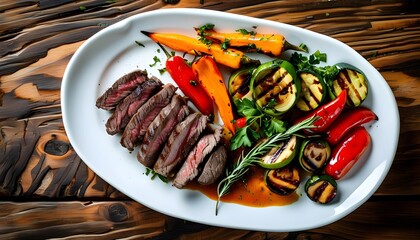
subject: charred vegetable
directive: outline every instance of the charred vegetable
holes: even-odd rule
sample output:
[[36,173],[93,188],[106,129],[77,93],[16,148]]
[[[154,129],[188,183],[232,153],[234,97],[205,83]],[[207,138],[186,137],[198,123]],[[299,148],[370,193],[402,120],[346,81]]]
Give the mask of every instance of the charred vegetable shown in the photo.
[[196,60],[192,65],[192,69],[196,76],[198,80],[200,85],[204,88],[205,92],[211,97],[218,108],[220,116],[226,128],[230,130],[234,134],[236,130],[233,121],[234,119],[231,101],[222,75],[213,57],[209,56],[204,56]]
[[320,106],[324,99],[327,94],[327,88],[323,80],[320,75],[311,70],[300,70],[297,74],[301,82],[301,94],[299,99],[296,105],[300,110],[305,111],[309,111],[314,109]]
[[233,72],[231,75],[229,79],[228,85],[228,89],[229,93],[232,98],[233,102],[240,100],[245,97],[250,98],[253,96],[249,96],[250,90],[250,83],[252,75],[253,70],[257,67],[255,66],[248,66]]
[[288,195],[294,192],[300,184],[301,180],[298,169],[293,166],[289,165],[283,168],[267,170],[264,176],[265,183],[270,190],[278,194],[283,195]]
[[217,42],[224,45],[229,45],[227,46],[238,48],[238,47],[247,51],[254,51],[263,53],[268,55],[277,57],[286,50],[290,49],[300,51],[306,52],[306,50],[298,46],[293,45],[286,41],[283,35],[277,34],[262,34],[248,31],[244,29],[240,29],[235,32],[224,33],[222,32],[218,32],[213,29],[214,25],[208,24],[196,29],[198,35],[211,41]]
[[363,72],[352,65],[341,63],[335,65],[339,70],[338,74],[335,77],[329,84],[330,90],[330,94],[332,98],[339,96],[341,92],[345,89],[347,90],[347,100],[346,105],[349,107],[356,107],[360,105],[364,101],[367,96],[368,92],[368,84],[367,79]]
[[322,139],[318,138],[311,138],[306,140],[301,144],[299,158],[299,162],[302,168],[306,171],[311,173],[320,171],[324,167],[328,161],[331,155],[331,149],[328,143]]
[[301,89],[300,82],[296,80],[296,73],[294,67],[288,61],[277,59],[261,65],[254,71],[250,85],[254,100],[259,108],[266,113],[274,116],[283,114],[292,108],[299,98]]
[[368,149],[371,143],[371,138],[369,133],[363,126],[359,126],[350,130],[347,134],[342,137],[342,138],[334,148],[334,151],[332,152],[331,159],[325,168],[325,173],[337,180],[345,176],[361,157]]
[[259,163],[262,167],[270,169],[274,169],[283,167],[290,163],[293,159],[298,151],[298,138],[294,135],[289,138],[280,142],[274,147],[264,155]]
[[331,202],[336,196],[337,194],[337,185],[334,179],[327,175],[314,175],[306,182],[305,187],[305,191],[307,195],[312,201],[324,204]]
[[210,55],[214,57],[215,61],[223,65],[236,69],[240,68],[242,64],[246,64],[254,61],[246,56],[241,51],[229,48],[223,49],[220,44],[212,43],[204,43],[198,39],[183,35],[175,33],[157,33],[144,31],[140,31],[144,34],[150,38],[154,41],[166,46],[172,49],[177,51],[184,52],[195,55]]

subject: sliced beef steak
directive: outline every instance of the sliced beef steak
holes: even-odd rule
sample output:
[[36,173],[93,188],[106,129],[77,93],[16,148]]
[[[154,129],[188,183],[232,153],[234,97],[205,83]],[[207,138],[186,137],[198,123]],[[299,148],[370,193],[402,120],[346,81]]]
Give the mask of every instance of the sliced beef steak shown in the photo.
[[188,155],[185,161],[182,165],[180,169],[177,173],[173,182],[173,185],[178,188],[183,188],[187,183],[195,178],[199,173],[199,166],[204,160],[212,151],[220,141],[221,133],[221,129],[215,129],[217,130],[213,133],[205,135],[199,139],[196,145]]
[[160,80],[156,78],[151,78],[142,84],[138,86],[135,90],[121,101],[116,107],[113,113],[108,120],[106,124],[106,130],[108,134],[113,135],[122,132],[132,117],[143,104],[157,92],[162,84]]
[[123,99],[136,89],[137,86],[141,84],[147,80],[147,71],[138,70],[127,74],[118,79],[104,94],[97,99],[96,104],[97,107],[107,110],[111,110],[115,108],[120,102]]
[[212,184],[221,176],[225,169],[225,167],[227,160],[227,152],[225,147],[221,145],[217,147],[215,151],[211,154],[206,163],[200,175],[197,180],[200,184],[204,185],[208,185]]
[[140,163],[147,167],[153,167],[169,136],[173,130],[175,126],[185,118],[189,113],[189,109],[186,105],[186,102],[184,98],[180,96],[175,94],[172,98],[171,103],[162,109],[158,115],[149,126],[143,140],[143,142],[140,146],[137,154],[137,158]]
[[133,116],[129,122],[124,130],[121,140],[121,145],[132,151],[138,142],[142,141],[148,127],[154,119],[165,106],[169,104],[170,101],[176,90],[174,86],[170,84],[166,84],[160,91],[148,100],[145,104],[141,106]]
[[208,118],[200,113],[197,112],[190,115],[183,121],[177,125],[169,137],[167,142],[162,151],[154,167],[155,172],[163,176],[172,178],[177,170],[181,165],[194,145],[197,141],[199,137],[202,132],[206,127]]

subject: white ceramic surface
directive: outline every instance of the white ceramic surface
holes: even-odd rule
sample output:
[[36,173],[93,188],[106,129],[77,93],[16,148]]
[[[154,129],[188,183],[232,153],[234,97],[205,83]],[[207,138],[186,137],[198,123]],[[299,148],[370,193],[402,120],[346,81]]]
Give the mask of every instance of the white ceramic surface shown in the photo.
[[[70,141],[75,150],[87,165],[103,179],[128,196],[150,208],[168,215],[195,222],[224,227],[266,231],[294,231],[315,228],[328,224],[340,219],[353,211],[367,200],[381,184],[389,169],[395,156],[399,132],[399,115],[394,97],[385,80],[362,56],[346,45],[332,38],[286,24],[214,11],[194,9],[169,9],[148,12],[133,16],[106,28],[87,40],[76,52],[68,65],[64,75],[61,93],[62,108],[64,125]],[[199,192],[188,190],[179,190],[158,180],[153,181],[145,173],[145,169],[136,159],[135,153],[131,154],[119,144],[119,137],[106,134],[104,125],[110,113],[95,107],[95,100],[120,76],[136,69],[147,69],[150,75],[156,76],[166,82],[171,82],[167,73],[161,75],[157,70],[164,67],[163,63],[166,58],[162,52],[157,51],[158,46],[139,31],[174,32],[195,36],[193,28],[208,23],[214,23],[217,29],[231,31],[241,28],[253,30],[252,26],[257,26],[256,32],[281,33],[293,44],[306,43],[311,52],[319,51],[328,53],[328,64],[344,62],[354,65],[363,71],[370,81],[370,93],[364,105],[372,109],[379,116],[379,120],[368,127],[373,143],[370,152],[358,162],[345,178],[339,181],[339,198],[333,204],[322,206],[312,202],[305,196],[300,187],[299,191],[302,195],[298,201],[290,205],[278,207],[257,208],[228,203],[221,203],[218,216],[214,214],[215,202]],[[154,56],[158,56],[163,62],[154,67],[150,67]],[[135,41],[143,43],[146,47],[140,47]]]

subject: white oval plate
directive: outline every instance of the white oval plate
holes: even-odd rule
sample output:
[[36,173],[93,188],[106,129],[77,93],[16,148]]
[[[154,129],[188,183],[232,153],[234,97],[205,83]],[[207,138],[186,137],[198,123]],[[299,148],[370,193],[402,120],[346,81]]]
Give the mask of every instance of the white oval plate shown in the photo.
[[[333,222],[349,214],[362,204],[373,194],[383,181],[392,163],[396,150],[399,132],[399,117],[394,97],[384,78],[361,56],[350,47],[332,38],[296,27],[285,24],[215,11],[195,9],[169,9],[149,12],[130,17],[99,32],[85,42],[76,52],[69,63],[64,75],[61,92],[63,120],[68,137],[75,150],[87,165],[103,179],[126,195],[152,209],[168,215],[183,219],[206,224],[231,228],[265,231],[295,231],[319,227]],[[219,215],[215,217],[215,202],[199,192],[188,190],[179,190],[158,180],[152,180],[145,173],[145,168],[137,162],[135,153],[131,154],[119,145],[119,137],[106,134],[104,125],[110,113],[95,107],[95,100],[121,76],[136,69],[147,69],[150,75],[157,76],[165,82],[173,82],[167,73],[161,75],[158,71],[163,65],[166,58],[163,53],[157,51],[158,47],[139,31],[174,32],[195,36],[193,28],[211,22],[220,30],[231,31],[242,28],[253,30],[252,26],[257,26],[256,32],[264,33],[281,33],[293,44],[305,43],[313,54],[317,49],[328,54],[328,64],[344,62],[354,65],[365,73],[370,82],[370,92],[364,105],[372,109],[380,118],[368,128],[373,144],[368,156],[358,162],[345,178],[339,181],[339,199],[332,204],[323,206],[310,201],[300,187],[299,192],[302,196],[294,204],[278,207],[253,208],[237,204],[225,203],[220,204]],[[158,56],[162,62],[151,68],[154,56]],[[143,43],[145,47],[138,46],[135,41]]]

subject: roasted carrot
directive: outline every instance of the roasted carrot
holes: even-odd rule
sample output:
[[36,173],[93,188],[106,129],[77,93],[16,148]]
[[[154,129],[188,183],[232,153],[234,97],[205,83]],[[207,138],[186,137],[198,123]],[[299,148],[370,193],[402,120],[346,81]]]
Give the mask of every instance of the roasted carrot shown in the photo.
[[192,68],[196,75],[199,82],[207,93],[213,100],[217,107],[218,107],[220,116],[226,128],[230,130],[234,135],[235,131],[235,127],[233,123],[234,118],[231,101],[224,81],[221,73],[212,57],[207,55],[202,57],[197,60],[192,64]]
[[300,47],[293,45],[286,41],[285,37],[279,34],[262,34],[251,32],[246,31],[242,31],[227,33],[218,32],[212,29],[204,29],[196,28],[197,33],[201,36],[209,40],[218,42],[226,47],[229,46],[233,48],[235,47],[239,47],[249,51],[255,51],[263,53],[269,55],[277,57],[284,51],[290,49],[301,51],[307,51]]
[[229,67],[236,69],[243,65],[254,60],[248,58],[243,52],[238,50],[229,48],[223,49],[220,44],[212,43],[205,43],[199,39],[175,33],[153,33],[144,31],[140,31],[149,37],[154,41],[166,46],[172,49],[177,51],[186,52],[190,54],[197,55],[207,54],[213,56],[216,62]]

